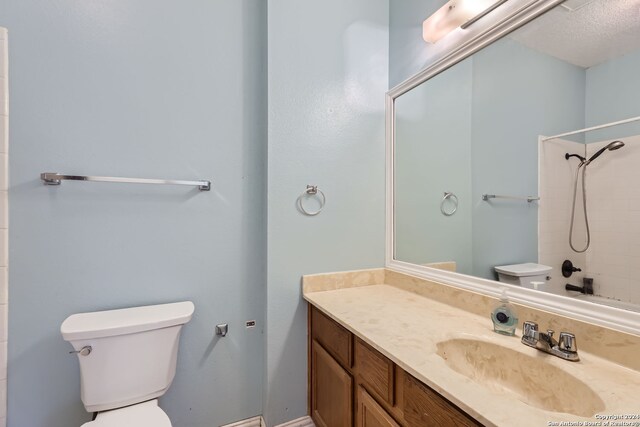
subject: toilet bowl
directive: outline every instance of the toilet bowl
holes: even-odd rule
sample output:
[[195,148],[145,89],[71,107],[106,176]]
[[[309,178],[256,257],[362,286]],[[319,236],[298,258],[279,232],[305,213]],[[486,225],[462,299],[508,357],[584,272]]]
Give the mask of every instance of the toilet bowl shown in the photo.
[[183,325],[190,321],[194,310],[193,302],[183,302],[88,313],[75,314],[67,318],[61,326],[61,332],[65,340],[71,343],[79,360],[81,377],[81,398],[87,412],[97,412],[96,420],[83,424],[84,427],[172,427],[169,418],[158,405],[157,398],[167,391],[175,375],[180,334]]
[[98,413],[95,420],[82,425],[82,427],[171,427],[171,423],[169,418],[163,410],[158,406],[158,403],[156,399],[119,409],[112,410]]
[[525,263],[521,264],[517,264],[500,266],[493,267],[498,274],[498,280],[501,282],[532,289],[541,290],[545,290],[546,285],[549,281],[552,268],[548,266],[534,263]]

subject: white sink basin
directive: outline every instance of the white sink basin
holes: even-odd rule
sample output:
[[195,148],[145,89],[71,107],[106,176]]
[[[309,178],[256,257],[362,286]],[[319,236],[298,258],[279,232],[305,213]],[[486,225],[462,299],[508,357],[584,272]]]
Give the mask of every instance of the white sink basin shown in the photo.
[[541,353],[539,358],[491,342],[468,338],[456,338],[437,343],[437,353],[451,369],[494,391],[510,394],[527,404],[548,411],[566,413],[582,417],[591,417],[606,408],[601,398],[586,384],[571,374],[547,362],[549,357],[555,357]]

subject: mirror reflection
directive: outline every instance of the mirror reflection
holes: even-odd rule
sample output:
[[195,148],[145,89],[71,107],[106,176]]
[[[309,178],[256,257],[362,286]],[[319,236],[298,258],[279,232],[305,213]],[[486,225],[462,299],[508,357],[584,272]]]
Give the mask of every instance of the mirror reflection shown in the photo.
[[433,267],[638,311],[640,306],[640,165],[640,13],[637,2],[594,0],[561,5],[505,37],[395,99],[394,182],[394,259]]

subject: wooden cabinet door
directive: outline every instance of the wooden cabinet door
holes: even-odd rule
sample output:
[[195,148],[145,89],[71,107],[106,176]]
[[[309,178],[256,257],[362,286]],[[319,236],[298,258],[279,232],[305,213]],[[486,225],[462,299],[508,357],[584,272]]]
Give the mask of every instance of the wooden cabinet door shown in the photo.
[[386,411],[369,395],[363,387],[358,386],[357,400],[358,404],[356,419],[356,427],[400,427]]
[[317,341],[312,340],[311,371],[312,382],[311,389],[311,416],[317,427],[351,427],[353,418],[353,379],[322,347]]

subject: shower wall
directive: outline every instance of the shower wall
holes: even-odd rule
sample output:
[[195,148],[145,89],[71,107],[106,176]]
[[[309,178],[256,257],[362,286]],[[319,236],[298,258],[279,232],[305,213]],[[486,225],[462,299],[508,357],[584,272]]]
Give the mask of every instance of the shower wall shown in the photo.
[[[539,143],[539,193],[540,197],[538,215],[538,263],[553,267],[550,280],[547,285],[547,291],[562,295],[567,294],[563,286],[569,281],[574,284],[579,285],[575,275],[569,280],[563,277],[561,273],[561,267],[564,260],[569,259],[579,268],[585,269],[586,257],[584,253],[580,254],[573,252],[569,245],[569,233],[573,192],[573,185],[579,160],[575,159],[565,160],[565,153],[573,153],[584,156],[585,148],[584,144],[562,139],[556,139]],[[576,222],[574,232],[574,246],[583,248],[585,241],[583,237],[585,235],[584,218],[582,214],[582,198],[580,193],[576,203]]]
[[[564,287],[566,283],[582,286],[582,277],[594,278],[594,294],[626,302],[640,304],[640,289],[635,284],[640,273],[640,189],[635,185],[640,179],[640,171],[636,166],[640,160],[640,135],[622,139],[626,146],[621,150],[607,152],[589,165],[586,174],[587,205],[591,236],[591,245],[585,253],[575,253],[568,244],[574,181],[578,160],[566,161],[564,153],[575,153],[589,157],[612,140],[610,139],[585,145],[580,143],[560,139],[539,143],[539,185],[541,198],[539,212],[539,263],[554,267],[547,291],[563,295],[568,294]],[[576,248],[584,247],[586,231],[582,206],[581,186],[578,190],[573,241]],[[574,274],[571,278],[564,278],[560,271],[564,259],[570,259],[582,272]]]
[[[590,165],[587,171],[587,191],[589,220],[591,231],[591,246],[586,254],[586,274],[594,279],[594,290],[597,295],[632,303],[640,304],[640,287],[636,285],[640,273],[640,189],[637,185],[640,180],[640,170],[637,166],[640,162],[640,135],[620,139],[626,144],[623,149],[605,153]],[[587,145],[587,156],[591,156],[599,149],[612,141],[609,139]]]

